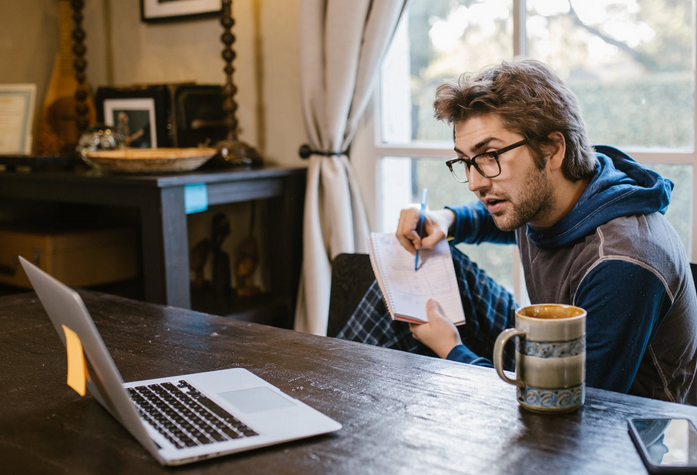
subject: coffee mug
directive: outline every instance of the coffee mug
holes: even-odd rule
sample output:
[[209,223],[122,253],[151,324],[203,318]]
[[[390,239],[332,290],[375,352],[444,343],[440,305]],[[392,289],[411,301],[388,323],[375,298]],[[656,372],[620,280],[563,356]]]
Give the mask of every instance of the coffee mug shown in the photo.
[[[554,413],[573,411],[582,406],[585,400],[586,322],[586,311],[579,307],[557,304],[535,304],[517,309],[515,317],[515,328],[508,329],[499,334],[495,343],[493,355],[494,366],[498,374],[504,381],[517,387],[517,397],[520,405],[526,409],[537,412]],[[515,380],[508,377],[503,370],[503,351],[506,344],[512,337],[517,337],[515,356]]]

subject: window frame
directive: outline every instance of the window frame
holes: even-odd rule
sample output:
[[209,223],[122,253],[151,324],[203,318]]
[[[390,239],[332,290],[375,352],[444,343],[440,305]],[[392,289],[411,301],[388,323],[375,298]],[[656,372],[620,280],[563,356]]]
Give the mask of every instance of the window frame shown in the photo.
[[[359,123],[351,148],[351,162],[361,180],[361,190],[365,202],[375,204],[366,208],[371,229],[381,229],[383,223],[379,222],[380,196],[380,184],[382,180],[379,164],[382,157],[428,157],[450,159],[454,156],[453,148],[444,145],[414,142],[402,144],[387,144],[381,141],[380,98],[380,81],[376,81],[376,85],[368,105]],[[694,263],[697,259],[697,181],[697,92],[693,96],[693,122],[695,142],[692,151],[679,151],[657,148],[653,149],[625,147],[621,148],[640,163],[693,165],[691,215],[691,238],[690,247],[687,251],[689,259]],[[525,0],[513,0],[514,44],[514,56],[519,57],[527,54],[526,33],[524,28],[527,11]],[[513,274],[514,295],[522,304],[527,298],[520,259],[516,246],[510,246],[513,257]],[[693,65],[697,64],[697,48],[694,49]],[[695,68],[695,89],[697,89],[697,68]],[[445,177],[447,172],[445,165],[443,171]],[[452,179],[448,173],[447,179]]]

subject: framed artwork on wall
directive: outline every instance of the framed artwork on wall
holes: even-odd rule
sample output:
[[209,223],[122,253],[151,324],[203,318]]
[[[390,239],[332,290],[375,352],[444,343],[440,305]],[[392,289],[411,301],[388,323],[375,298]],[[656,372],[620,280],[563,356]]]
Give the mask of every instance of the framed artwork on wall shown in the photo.
[[144,22],[149,22],[168,21],[198,17],[216,15],[221,13],[222,9],[222,0],[141,0],[141,20]]
[[1,84],[0,89],[0,154],[27,154],[31,153],[32,137],[32,126],[36,88],[35,84]]
[[100,87],[95,97],[98,121],[113,128],[115,133],[122,136],[126,146],[133,148],[149,148],[168,147],[172,146],[169,96],[166,86],[147,86],[143,87],[123,88]]

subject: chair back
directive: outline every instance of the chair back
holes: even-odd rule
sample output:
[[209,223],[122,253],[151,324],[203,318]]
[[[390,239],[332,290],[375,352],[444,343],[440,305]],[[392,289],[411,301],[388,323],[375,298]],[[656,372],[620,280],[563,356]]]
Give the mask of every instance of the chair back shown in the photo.
[[333,337],[339,333],[355,310],[368,289],[375,279],[368,254],[352,254],[344,253],[336,256],[332,263],[332,276],[327,335]]

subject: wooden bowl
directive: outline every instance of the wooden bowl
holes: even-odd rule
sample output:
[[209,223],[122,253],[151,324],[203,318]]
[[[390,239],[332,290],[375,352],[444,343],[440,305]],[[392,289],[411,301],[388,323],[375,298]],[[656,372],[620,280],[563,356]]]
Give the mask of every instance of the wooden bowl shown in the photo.
[[216,154],[217,150],[213,148],[167,148],[139,149],[112,150],[89,152],[85,155],[85,160],[89,165],[101,170],[120,173],[171,173],[192,171],[200,167]]

